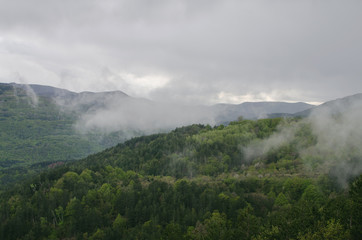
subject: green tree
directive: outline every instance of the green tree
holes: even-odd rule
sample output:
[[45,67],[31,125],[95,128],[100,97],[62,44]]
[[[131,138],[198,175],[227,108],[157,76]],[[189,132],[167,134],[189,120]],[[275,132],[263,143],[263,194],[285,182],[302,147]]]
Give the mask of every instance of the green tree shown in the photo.
[[350,190],[349,192],[350,198],[352,201],[351,208],[351,232],[353,239],[362,239],[362,174],[354,180],[350,186]]
[[253,209],[249,203],[244,209],[242,209],[238,210],[237,220],[236,224],[236,228],[235,237],[239,238],[240,239],[251,239],[252,236],[256,235],[260,228],[260,219],[253,215]]
[[324,199],[323,195],[315,185],[312,184],[308,186],[304,191],[301,198],[302,201],[306,201],[310,203],[311,204],[321,205]]
[[281,194],[280,192],[274,202],[275,205],[280,206],[284,206],[288,204],[289,204],[289,202],[286,196],[281,192]]
[[218,211],[214,211],[209,219],[206,219],[205,222],[204,222],[207,234],[206,235],[206,239],[213,240],[221,240],[225,239],[226,240],[230,238],[229,226],[226,215],[223,213],[220,214]]
[[319,226],[319,228],[314,232],[313,233],[309,232],[303,235],[298,235],[298,240],[326,240],[324,239],[333,240],[341,240],[341,239],[345,240],[350,239],[350,235],[348,230],[345,230],[341,224],[337,221],[334,220],[336,219],[330,219],[325,226]]

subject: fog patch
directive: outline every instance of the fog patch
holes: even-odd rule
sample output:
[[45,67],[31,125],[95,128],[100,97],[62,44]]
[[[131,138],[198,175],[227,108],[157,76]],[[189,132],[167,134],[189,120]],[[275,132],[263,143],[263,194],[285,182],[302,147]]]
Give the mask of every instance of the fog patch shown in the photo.
[[248,162],[250,162],[257,158],[258,158],[266,154],[270,151],[274,149],[276,149],[288,143],[294,139],[297,129],[295,122],[293,125],[289,125],[289,126],[283,124],[278,128],[277,132],[273,134],[269,137],[261,140],[257,139],[251,142],[251,143],[244,147],[242,147],[242,151],[244,155],[244,159]]
[[[264,156],[270,151],[289,144],[293,145],[304,164],[306,171],[317,171],[320,173],[330,174],[337,178],[340,185],[345,187],[350,179],[362,173],[362,95],[356,95],[346,98],[330,102],[314,109],[308,117],[297,122],[292,122],[289,124],[281,124],[277,131],[268,138],[261,140],[255,140],[241,150],[244,155],[244,159],[250,162]],[[302,130],[302,126],[309,126],[312,136],[315,141],[312,141],[307,144],[302,141],[307,141],[304,136],[297,136]]]
[[188,125],[195,123],[200,123],[205,124],[214,123],[212,112],[205,108],[199,107],[191,107],[180,105],[164,103],[156,103],[143,99],[127,98],[114,99],[101,103],[102,106],[90,108],[86,113],[82,114],[76,124],[76,128],[82,132],[98,130],[108,133],[125,129],[132,129],[137,131],[141,131],[147,134],[168,130],[170,130],[176,127]]
[[37,107],[39,102],[38,96],[37,95],[32,88],[28,85],[24,85],[26,94],[28,96],[30,100],[29,104],[34,107]]
[[319,156],[324,165],[332,168],[331,173],[337,177],[341,185],[346,185],[348,180],[353,177],[362,173],[362,103],[362,98],[354,98],[353,102],[339,101],[330,106],[325,106],[312,112],[308,120],[310,121],[313,134],[317,137],[317,144],[300,152],[303,156]]
[[[19,85],[22,90],[23,88],[25,94],[28,98],[27,99],[28,104],[33,107],[37,107],[39,102],[39,99],[37,95],[33,89],[32,88],[32,87],[27,84],[22,84],[20,85]],[[17,103],[19,100],[19,95],[20,93],[18,91],[17,86],[14,86],[13,84],[13,92],[15,99],[16,97]]]

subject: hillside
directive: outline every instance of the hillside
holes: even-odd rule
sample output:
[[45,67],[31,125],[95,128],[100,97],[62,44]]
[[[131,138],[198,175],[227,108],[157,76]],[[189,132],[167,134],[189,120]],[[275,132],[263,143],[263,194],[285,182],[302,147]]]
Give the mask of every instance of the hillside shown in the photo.
[[278,111],[295,112],[310,106],[306,104],[272,103],[247,103],[239,105],[187,106],[164,104],[142,99],[133,98],[120,91],[94,93],[90,92],[77,93],[55,87],[32,84],[28,85],[13,83],[9,84],[0,84],[0,184],[0,188],[5,184],[13,182],[27,174],[34,173],[42,169],[71,160],[79,159],[117,144],[133,137],[151,133],[166,132],[176,127],[197,123],[209,124],[213,125],[223,122],[227,123],[236,119],[242,115],[247,119],[260,117],[271,112]]
[[[106,134],[93,132],[81,133],[74,128],[74,126],[82,112],[73,110],[64,110],[54,99],[49,96],[50,91],[40,87],[36,89],[40,95],[36,95],[34,91],[30,91],[7,84],[0,84],[0,177],[0,185],[7,183],[12,182],[26,174],[42,169],[55,162],[63,162],[82,158],[92,153],[97,152],[114,145],[122,141],[126,138],[122,132],[114,132],[111,134]],[[85,104],[79,106],[85,108]]]
[[339,114],[343,114],[344,112],[352,107],[357,108],[356,111],[360,110],[360,106],[362,105],[362,94],[360,93],[354,95],[326,102],[318,106],[313,107],[299,112],[297,112],[289,116],[298,116],[305,117],[309,116],[313,114],[317,115],[321,113],[330,112],[328,113],[332,115]]
[[361,167],[361,153],[351,145],[338,149],[338,154],[331,149],[323,149],[323,135],[310,120],[276,118],[255,121],[245,120],[215,127],[196,125],[180,128],[166,134],[157,134],[135,138],[79,161],[67,164],[48,171],[1,194],[1,215],[0,238],[5,239],[210,239],[330,239],[359,239],[361,235],[362,176],[358,177],[361,171],[350,171]]

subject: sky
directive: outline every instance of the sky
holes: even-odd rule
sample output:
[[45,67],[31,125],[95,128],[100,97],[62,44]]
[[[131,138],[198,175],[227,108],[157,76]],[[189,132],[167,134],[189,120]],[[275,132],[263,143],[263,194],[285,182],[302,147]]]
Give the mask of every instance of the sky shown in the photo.
[[190,104],[240,103],[247,101],[278,101],[319,103],[362,92],[362,1],[356,0],[302,0],[131,0],[0,0],[0,82],[9,82],[50,85],[78,92],[85,91],[103,91],[120,90],[131,96],[160,101]]

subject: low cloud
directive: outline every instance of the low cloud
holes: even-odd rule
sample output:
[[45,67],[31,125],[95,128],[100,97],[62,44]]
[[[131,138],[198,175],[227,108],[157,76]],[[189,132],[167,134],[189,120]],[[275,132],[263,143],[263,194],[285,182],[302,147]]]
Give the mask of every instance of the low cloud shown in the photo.
[[157,132],[168,131],[177,127],[198,123],[205,124],[215,124],[215,117],[211,109],[201,106],[189,106],[171,103],[163,103],[155,102],[140,98],[132,98],[121,92],[90,93],[85,92],[75,95],[71,98],[60,97],[57,102],[64,110],[78,112],[78,119],[75,125],[76,130],[84,133],[89,132],[98,132],[109,133],[119,131],[130,131],[141,132],[144,134],[148,134]]
[[331,106],[324,106],[318,111],[313,112],[309,118],[313,133],[317,138],[317,144],[314,146],[302,152],[303,156],[314,155],[322,157],[323,164],[333,167],[333,174],[337,176],[341,185],[346,185],[349,178],[362,173],[362,129],[361,125],[362,119],[362,95],[354,97],[354,101],[342,100]]
[[303,126],[310,126],[311,132],[317,142],[308,147],[304,146],[300,143],[296,145],[299,156],[303,161],[307,171],[313,171],[317,163],[320,167],[316,170],[331,174],[337,178],[341,186],[347,186],[349,179],[362,173],[362,129],[361,125],[362,119],[362,95],[354,96],[325,104],[315,109],[307,118],[295,123],[281,125],[279,129],[267,139],[256,141],[242,149],[244,156],[247,161],[252,161],[267,154],[269,151],[289,144],[297,139],[297,134]]
[[76,126],[80,130],[85,131],[94,129],[98,129],[102,131],[109,132],[125,129],[132,129],[146,133],[153,133],[172,129],[179,126],[189,125],[195,123],[201,123],[208,124],[213,122],[211,112],[208,112],[203,109],[195,107],[185,107],[180,105],[178,106],[165,104],[159,105],[146,101],[136,102],[132,100],[130,101],[122,101],[116,106],[110,106],[87,113],[81,116]]
[[268,153],[270,150],[277,149],[282,146],[287,144],[293,140],[295,136],[295,134],[297,130],[297,124],[294,124],[290,125],[284,125],[280,126],[276,133],[272,134],[271,136],[266,139],[253,141],[248,145],[247,146],[242,148],[242,151],[244,155],[245,161],[250,162],[257,158],[258,158]]
[[[22,84],[21,87],[24,90],[20,93],[22,94],[25,93],[27,97],[28,96],[27,100],[29,105],[33,107],[37,107],[39,102],[39,100],[38,96],[31,87],[27,84]],[[13,87],[13,89],[14,95],[18,102],[18,94],[20,94],[18,91],[17,87]],[[17,80],[18,78],[19,82],[24,82],[23,78],[19,75],[17,75]]]

